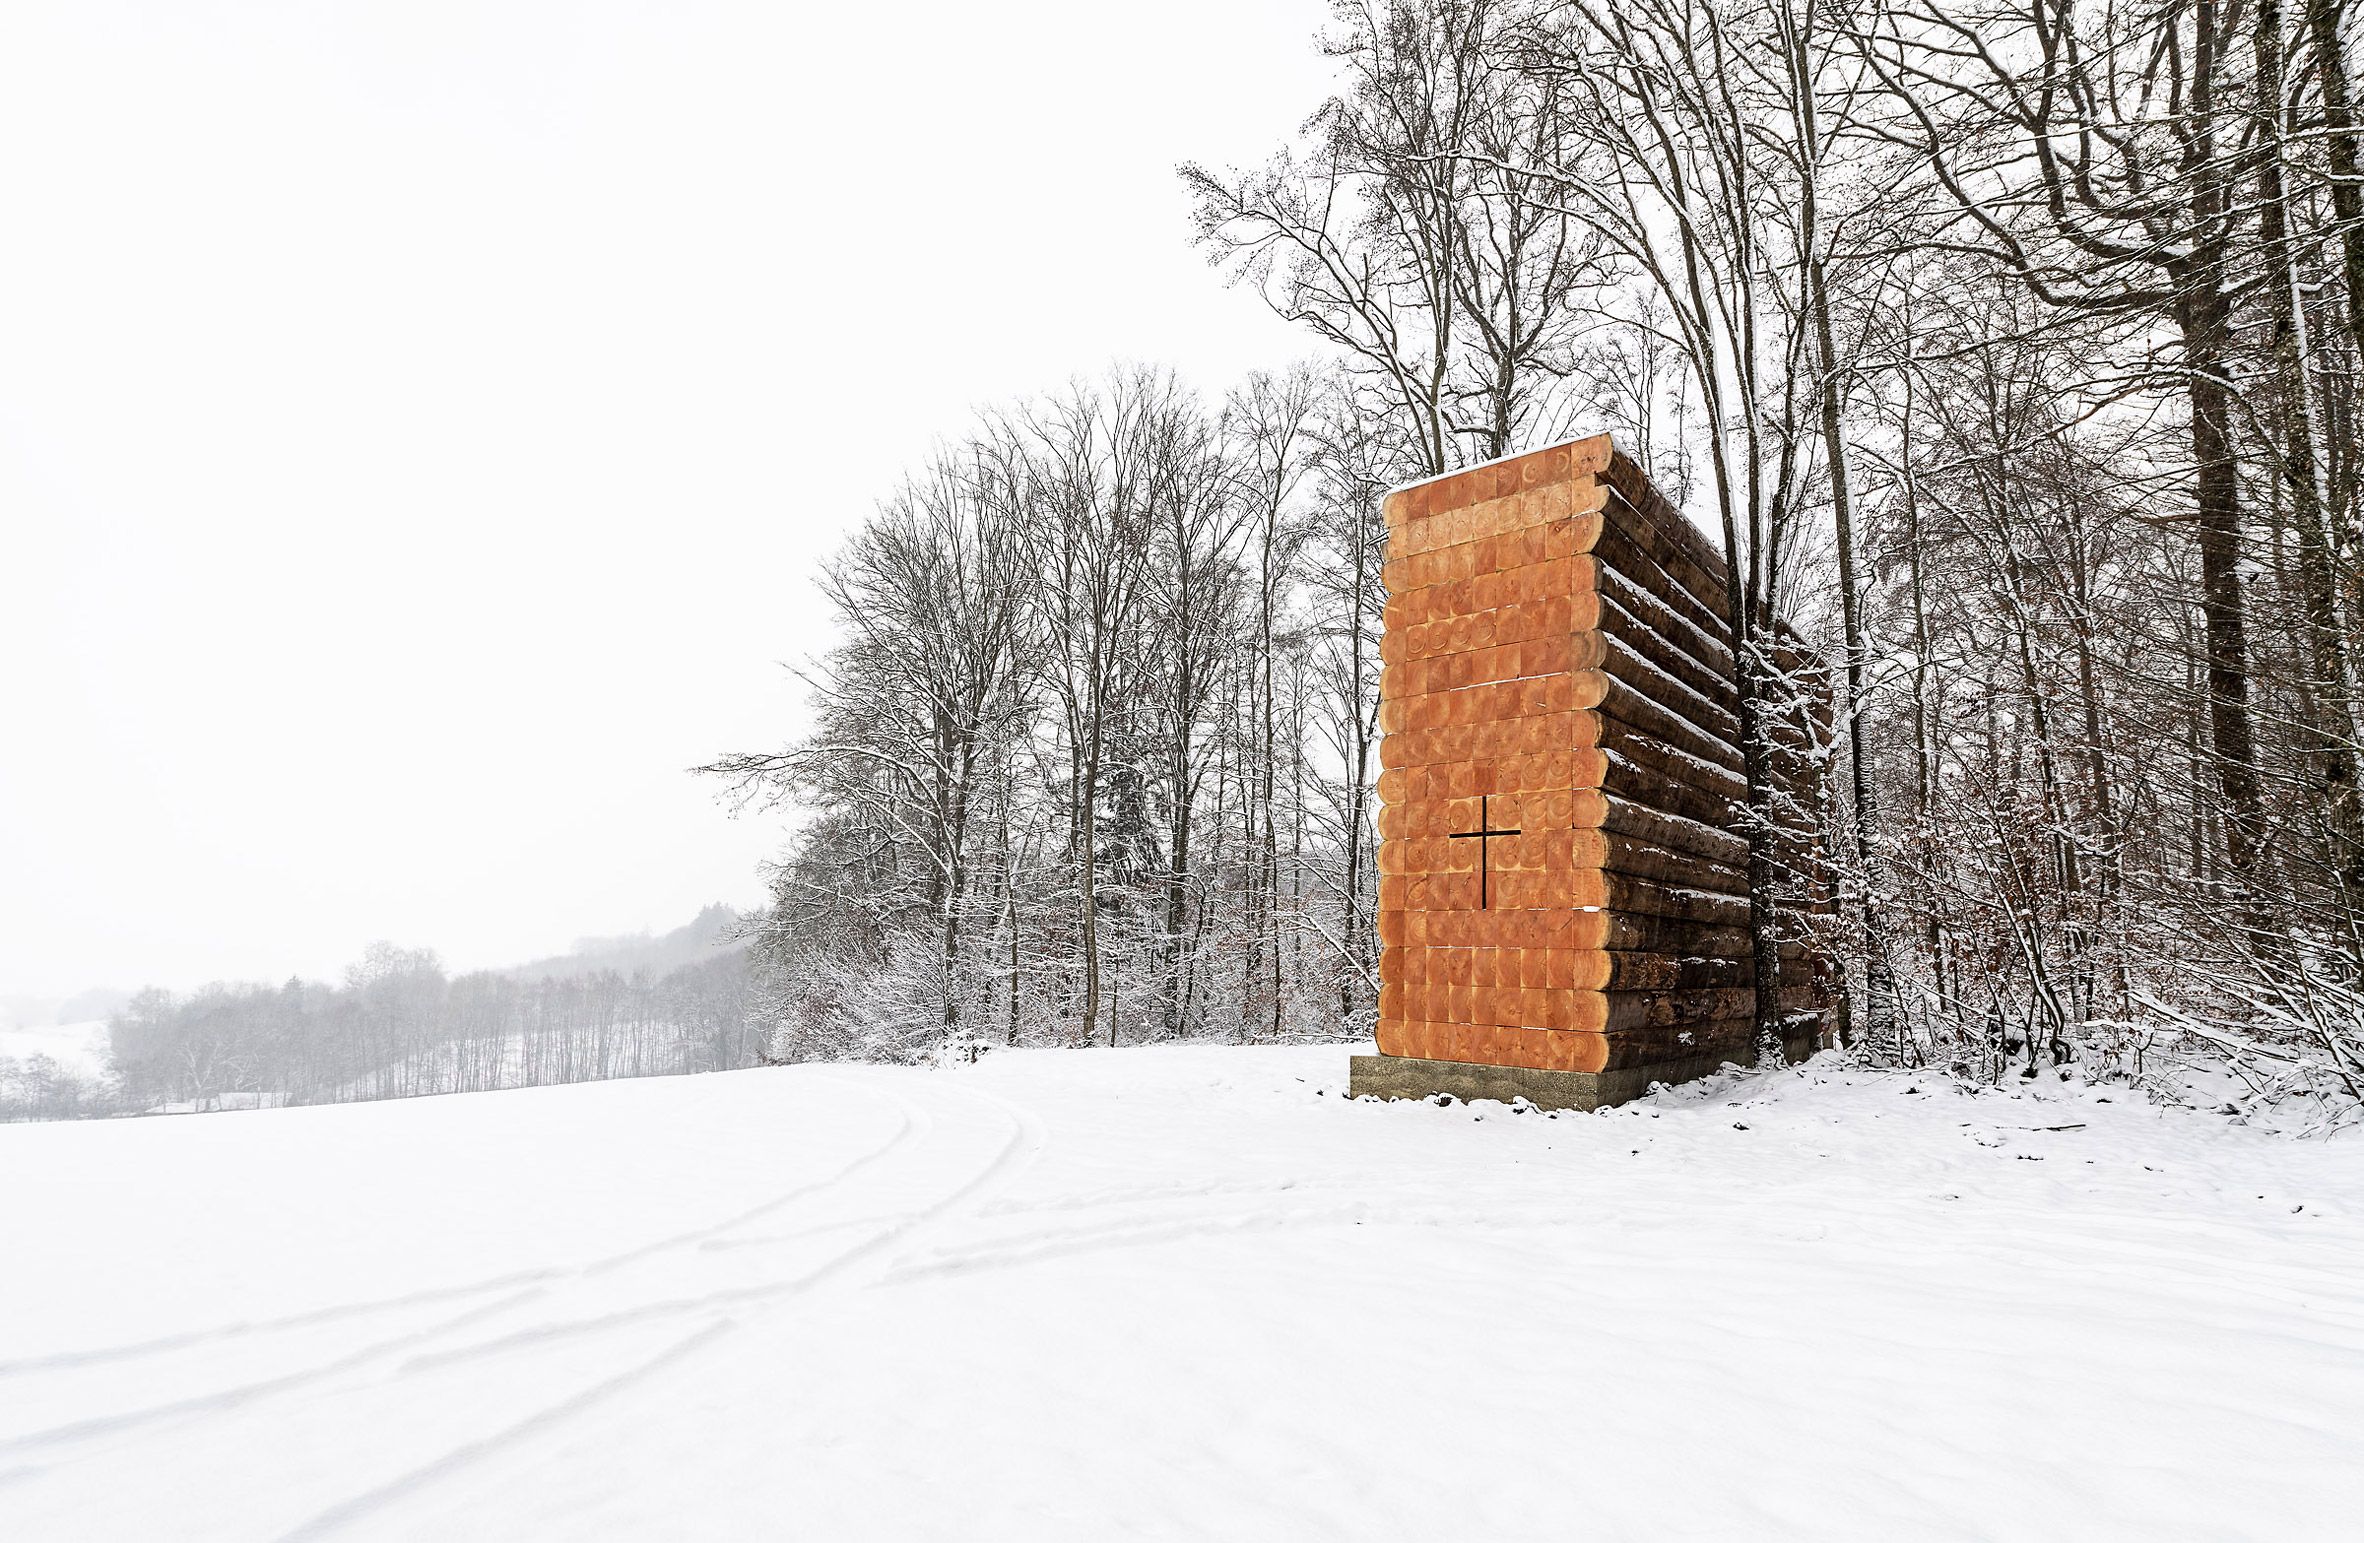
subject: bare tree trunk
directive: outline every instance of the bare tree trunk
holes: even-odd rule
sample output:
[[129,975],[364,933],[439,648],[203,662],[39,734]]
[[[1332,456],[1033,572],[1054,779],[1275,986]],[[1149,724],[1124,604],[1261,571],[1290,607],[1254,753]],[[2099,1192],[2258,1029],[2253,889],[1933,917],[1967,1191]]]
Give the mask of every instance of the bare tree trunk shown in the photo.
[[[1095,707],[1090,720],[1088,747],[1083,758],[1078,818],[1081,838],[1079,882],[1079,907],[1083,954],[1081,1042],[1088,1045],[1096,1039],[1100,981],[1098,891],[1098,827],[1096,802],[1103,731],[1102,713]],[[1115,1044],[1115,1026],[1112,1020],[1110,1044]]]
[[[1924,863],[1933,869],[1936,855],[1930,831],[1936,801],[1935,716],[1931,699],[1931,676],[1935,639],[1930,619],[1923,561],[1927,548],[1922,528],[1916,465],[1914,373],[1907,364],[1902,407],[1902,489],[1906,526],[1907,573],[1914,623],[1913,713],[1916,817],[1921,826],[1919,844]],[[1925,927],[1925,940],[1931,962],[1932,986],[1940,1015],[1949,1021],[1958,1021],[1958,1010],[1948,986],[1948,952],[1942,900],[1932,881]],[[1896,1025],[1901,1050],[1903,1024]]]
[[2304,293],[2290,236],[2284,167],[2282,16],[2280,0],[2259,0],[2253,28],[2259,127],[2259,245],[2270,275],[2263,291],[2280,409],[2282,479],[2290,494],[2291,524],[2301,545],[2300,573],[2312,678],[2306,706],[2311,709],[2310,756],[2321,779],[2333,875],[2347,896],[2364,895],[2364,841],[2359,832],[2356,732],[2344,635],[2338,615],[2324,495],[2319,472]]
[[2262,824],[2262,807],[2250,707],[2246,605],[2242,589],[2240,516],[2237,477],[2229,436],[2229,393],[2222,373],[2223,301],[2211,292],[2181,301],[2192,439],[2197,471],[2197,532],[2201,571],[2208,710],[2216,780],[2223,800],[2225,855],[2233,881],[2247,893],[2256,882]]
[[949,1050],[959,1038],[959,988],[962,909],[968,876],[965,834],[967,826],[969,791],[973,780],[975,747],[972,740],[963,743],[948,800],[945,828],[948,850],[945,856],[946,879],[940,919],[941,1025],[942,1044]]
[[[1878,1042],[1891,1036],[1894,992],[1878,909],[1879,874],[1873,860],[1871,834],[1879,819],[1863,733],[1865,716],[1864,661],[1866,656],[1856,564],[1851,492],[1839,392],[1840,369],[1833,337],[1825,265],[1815,249],[1816,202],[1812,175],[1805,179],[1802,230],[1807,251],[1812,318],[1820,367],[1820,427],[1830,482],[1841,597],[1844,699],[1840,706],[1847,729],[1853,857],[1857,873],[1857,929],[1862,940],[1867,1031]],[[1813,135],[1812,109],[1803,108],[1809,143]],[[1800,102],[1811,104],[1811,90],[1799,90]]]
[[2364,156],[2359,155],[2359,138],[2342,40],[2345,0],[2306,0],[2306,23],[2320,78],[2331,201],[2339,227],[2348,329],[2355,347],[2364,354]]

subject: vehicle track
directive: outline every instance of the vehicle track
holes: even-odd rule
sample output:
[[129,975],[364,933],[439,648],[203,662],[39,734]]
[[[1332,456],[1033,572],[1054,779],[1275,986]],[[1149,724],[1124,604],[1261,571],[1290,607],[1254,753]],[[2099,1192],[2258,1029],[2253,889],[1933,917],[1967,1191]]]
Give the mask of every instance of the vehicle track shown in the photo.
[[633,1325],[722,1308],[758,1307],[799,1297],[910,1240],[921,1231],[952,1219],[983,1193],[998,1186],[1033,1159],[1048,1141],[1038,1116],[995,1096],[962,1088],[962,1092],[994,1104],[1013,1121],[1013,1134],[980,1171],[952,1193],[925,1207],[887,1220],[885,1228],[802,1275],[785,1280],[667,1299],[580,1319],[537,1325],[496,1339],[411,1359],[402,1370],[429,1370]]
[[[822,1288],[960,1214],[1029,1165],[1049,1143],[1047,1131],[1038,1115],[999,1096],[965,1088],[953,1090],[996,1107],[1011,1123],[1010,1135],[977,1172],[944,1197],[892,1221],[881,1231],[790,1280],[714,1294],[523,1333],[452,1355],[407,1363],[397,1375],[605,1330],[625,1323],[723,1308],[772,1309]],[[327,1537],[409,1498],[456,1474],[499,1456],[589,1410],[625,1388],[686,1363],[742,1326],[750,1318],[725,1312],[655,1354],[485,1436],[464,1442],[395,1478],[328,1507],[281,1536],[289,1541]]]
[[365,1316],[526,1285],[597,1276],[659,1254],[704,1243],[839,1184],[914,1139],[926,1136],[926,1114],[882,1090],[854,1079],[809,1072],[808,1078],[851,1088],[895,1105],[901,1123],[888,1141],[821,1180],[796,1186],[720,1221],[657,1239],[577,1265],[510,1272],[476,1281],[354,1303],[338,1304],[272,1319],[233,1323],[122,1344],[0,1360],[0,1379],[102,1364],[267,1334],[309,1328],[347,1318]]
[[[1381,1206],[1361,1201],[1269,1208],[1208,1218],[1174,1221],[1121,1219],[1114,1222],[1033,1229],[907,1263],[877,1283],[899,1286],[934,1278],[1014,1268],[1052,1259],[1242,1234],[1366,1225],[1508,1229],[1571,1224],[1581,1219],[1562,1207],[1479,1210],[1451,1202]],[[1081,1206],[1030,1207],[1030,1211],[1084,1211]]]
[[427,1324],[347,1350],[313,1366],[140,1408],[84,1418],[0,1439],[0,1454],[67,1445],[148,1425],[234,1409],[263,1398],[309,1388],[539,1299],[568,1282],[602,1277],[618,1269],[673,1250],[701,1246],[797,1202],[833,1190],[931,1131],[932,1121],[925,1111],[900,1095],[839,1077],[824,1080],[856,1086],[895,1105],[898,1126],[890,1138],[820,1179],[794,1187],[722,1221],[672,1235],[576,1266],[512,1273],[483,1281],[360,1304],[348,1304],[262,1323],[179,1336],[98,1351],[66,1354],[0,1366],[0,1375],[75,1368],[334,1321],[429,1302],[480,1295],[522,1283],[526,1289]]
[[736,1327],[736,1321],[726,1317],[668,1345],[664,1350],[494,1433],[460,1445],[386,1483],[330,1506],[281,1536],[287,1543],[329,1536],[406,1497],[587,1410],[690,1356]]
[[310,1386],[469,1323],[505,1311],[540,1294],[542,1288],[532,1288],[421,1329],[360,1347],[319,1365],[239,1385],[121,1412],[88,1417],[29,1432],[0,1442],[0,1453],[23,1452],[115,1435],[138,1427],[199,1415],[221,1413],[270,1396]]

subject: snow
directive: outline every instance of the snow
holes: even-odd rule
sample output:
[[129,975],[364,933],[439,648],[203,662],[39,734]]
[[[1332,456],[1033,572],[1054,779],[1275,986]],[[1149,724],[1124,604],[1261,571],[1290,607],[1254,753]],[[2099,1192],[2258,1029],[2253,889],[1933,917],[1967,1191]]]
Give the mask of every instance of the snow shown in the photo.
[[1000,1053],[958,1068],[804,1067],[262,1113],[0,1128],[0,1537],[17,1538],[1461,1538],[2352,1538],[2364,1502],[2364,1151],[2351,1139],[2299,1141],[2068,1084],[2008,1096],[1842,1066],[1725,1078],[1594,1117],[1344,1100],[1345,1047]]
[[107,1021],[101,1020],[55,1026],[0,1028],[0,1060],[28,1061],[36,1056],[49,1056],[65,1072],[92,1081],[103,1079],[110,1067],[110,1053]]

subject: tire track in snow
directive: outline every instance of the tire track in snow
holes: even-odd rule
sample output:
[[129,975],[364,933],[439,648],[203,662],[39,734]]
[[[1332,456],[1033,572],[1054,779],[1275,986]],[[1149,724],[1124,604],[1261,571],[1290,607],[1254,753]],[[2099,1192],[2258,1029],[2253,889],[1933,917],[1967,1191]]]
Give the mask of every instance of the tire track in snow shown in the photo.
[[599,1315],[530,1327],[492,1340],[412,1358],[400,1369],[405,1373],[430,1370],[648,1322],[713,1310],[768,1306],[805,1295],[862,1264],[909,1241],[920,1231],[948,1222],[977,1197],[1003,1183],[1031,1161],[1047,1143],[1047,1135],[1038,1116],[997,1096],[962,1088],[963,1093],[995,1105],[1012,1121],[1012,1134],[983,1169],[941,1200],[888,1221],[884,1229],[809,1271],[791,1279],[645,1303]]
[[1049,1211],[1086,1210],[1115,1205],[1326,1189],[1338,1186],[1289,1178],[1277,1180],[1247,1181],[1216,1180],[1116,1187],[1073,1194],[1055,1200],[998,1203],[980,1208],[980,1215],[1026,1215]]
[[145,1425],[235,1409],[263,1398],[315,1384],[477,1320],[496,1315],[541,1294],[538,1286],[424,1328],[360,1347],[326,1363],[236,1386],[117,1413],[91,1416],[0,1440],[0,1453],[27,1451],[110,1436]]
[[849,1163],[825,1179],[794,1188],[723,1221],[661,1239],[597,1261],[580,1269],[582,1276],[599,1276],[656,1255],[692,1245],[701,1247],[735,1229],[772,1214],[796,1202],[836,1186],[895,1151],[912,1139],[924,1139],[933,1128],[930,1117],[907,1098],[853,1079],[811,1073],[808,1079],[850,1087],[895,1105],[901,1122],[896,1133],[882,1146]]
[[[884,1230],[792,1280],[558,1326],[547,1332],[529,1330],[461,1352],[407,1362],[397,1376],[662,1316],[724,1306],[775,1307],[813,1292],[930,1228],[947,1222],[1027,1167],[1048,1144],[1048,1130],[1035,1112],[992,1094],[966,1088],[956,1090],[995,1107],[1011,1121],[1011,1135],[979,1170],[948,1195],[891,1223]],[[618,1392],[690,1360],[748,1321],[726,1313],[671,1344],[654,1356],[592,1384],[489,1435],[465,1442],[393,1479],[328,1507],[281,1536],[288,1543],[330,1536],[426,1490],[450,1476],[496,1458],[594,1408]]]
[[[1334,1190],[1342,1186],[1288,1179],[1262,1182],[1208,1182],[1121,1187],[1047,1200],[991,1202],[976,1208],[979,1217],[1010,1218],[1081,1212],[1119,1206],[1145,1206],[1160,1202]],[[700,1247],[715,1251],[774,1247],[889,1219],[882,1216],[866,1216],[786,1232],[707,1242]]]
[[[1336,1203],[1274,1207],[1204,1218],[1169,1221],[1124,1219],[1064,1227],[1039,1227],[905,1264],[877,1283],[896,1286],[967,1273],[1014,1268],[1052,1259],[1242,1234],[1350,1226],[1477,1228],[1498,1231],[1598,1223],[1623,1219],[1624,1211],[1597,1207],[1581,1212],[1562,1206],[1478,1210],[1452,1201],[1388,1205],[1358,1200]],[[1106,1203],[1095,1196],[998,1214],[1039,1214],[1046,1211],[1088,1212]],[[1310,1186],[1284,1185],[1207,1187],[1204,1194],[1222,1194],[1288,1190]],[[1173,1198],[1195,1198],[1199,1190],[1176,1188]]]
[[389,1482],[333,1505],[281,1536],[288,1542],[326,1537],[450,1475],[474,1465],[594,1407],[672,1365],[685,1360],[735,1327],[737,1322],[726,1317],[679,1340],[653,1356],[491,1434],[463,1444]]
[[[559,1283],[596,1277],[667,1251],[710,1242],[731,1229],[838,1186],[933,1128],[927,1113],[899,1095],[881,1094],[897,1106],[901,1123],[888,1140],[825,1177],[796,1187],[723,1221],[655,1241],[578,1266],[517,1273],[483,1282],[296,1316],[304,1325],[452,1297],[479,1295],[505,1284],[530,1283],[527,1289],[421,1327],[362,1345],[316,1365],[234,1386],[126,1411],[87,1417],[0,1440],[0,1454],[68,1444],[152,1424],[234,1409],[263,1398],[307,1388],[545,1297]],[[46,1358],[44,1369],[71,1368],[201,1343],[238,1339],[292,1322],[280,1320],[271,1325],[248,1326],[113,1351]],[[0,1369],[0,1374],[30,1369],[20,1361]],[[421,1363],[405,1362],[402,1371]]]
[[820,1181],[798,1186],[721,1221],[659,1239],[578,1265],[516,1271],[463,1284],[431,1288],[395,1296],[308,1310],[274,1319],[239,1322],[112,1346],[0,1360],[0,1379],[112,1362],[262,1335],[314,1327],[347,1318],[391,1311],[518,1286],[600,1275],[651,1256],[691,1245],[706,1246],[709,1241],[846,1180],[926,1130],[924,1112],[865,1083],[816,1073],[812,1079],[850,1086],[896,1105],[901,1123],[895,1134],[882,1146]]
[[275,1319],[233,1323],[113,1346],[24,1357],[0,1363],[0,1379],[103,1364],[273,1333],[304,1329],[349,1318],[381,1313],[555,1279],[569,1273],[563,1269],[547,1268],[521,1271],[459,1285],[433,1288],[396,1296],[314,1309]]
[[929,1279],[1021,1267],[1048,1260],[1234,1235],[1356,1225],[1404,1219],[1373,1216],[1366,1205],[1356,1204],[1334,1209],[1257,1213],[1220,1220],[1141,1223],[1031,1235],[998,1246],[947,1255],[898,1270],[881,1281],[881,1285],[906,1285]]

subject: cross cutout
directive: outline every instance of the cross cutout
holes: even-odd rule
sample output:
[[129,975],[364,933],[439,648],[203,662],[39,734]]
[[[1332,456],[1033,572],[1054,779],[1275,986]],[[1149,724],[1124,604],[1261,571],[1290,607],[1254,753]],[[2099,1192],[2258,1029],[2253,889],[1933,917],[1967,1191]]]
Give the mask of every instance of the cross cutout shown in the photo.
[[1488,856],[1490,839],[1499,836],[1514,836],[1523,833],[1519,830],[1490,827],[1489,807],[1490,795],[1481,795],[1481,816],[1479,829],[1467,832],[1449,833],[1450,839],[1478,839],[1480,843],[1480,886],[1481,908],[1489,908],[1488,880],[1489,870]]

